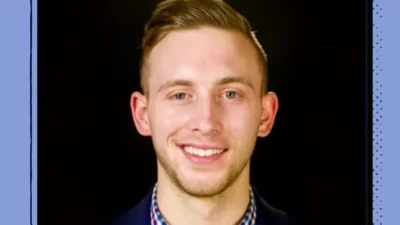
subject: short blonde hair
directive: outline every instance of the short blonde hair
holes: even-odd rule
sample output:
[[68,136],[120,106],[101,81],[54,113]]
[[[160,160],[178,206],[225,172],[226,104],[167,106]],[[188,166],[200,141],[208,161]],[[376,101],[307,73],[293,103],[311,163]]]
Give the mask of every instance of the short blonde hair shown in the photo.
[[148,76],[144,70],[145,63],[151,51],[166,35],[172,31],[180,30],[193,29],[206,26],[222,29],[236,31],[248,38],[257,50],[264,74],[263,74],[261,86],[261,95],[265,94],[267,87],[267,57],[261,45],[258,41],[253,30],[248,20],[229,5],[221,0],[164,0],[157,5],[145,27],[144,35],[142,41],[142,54],[140,62],[140,84],[143,91],[146,96],[148,95]]

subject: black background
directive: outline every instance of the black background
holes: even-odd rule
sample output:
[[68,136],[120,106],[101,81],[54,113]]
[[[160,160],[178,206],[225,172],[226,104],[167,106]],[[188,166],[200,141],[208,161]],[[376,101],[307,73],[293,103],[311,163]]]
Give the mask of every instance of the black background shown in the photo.
[[[278,94],[280,105],[276,125],[269,137],[259,140],[252,160],[252,182],[269,203],[294,215],[304,224],[326,225],[349,224],[354,225],[371,223],[369,212],[371,208],[370,171],[370,125],[369,103],[371,99],[370,70],[370,36],[370,15],[372,5],[360,0],[347,1],[343,0],[331,1],[303,0],[236,1],[230,0],[230,4],[249,19],[269,57],[270,88]],[[138,64],[143,27],[157,1],[114,0],[110,1],[68,0],[40,0],[38,4],[38,166],[38,213],[39,225],[89,225],[101,221],[103,217],[119,210],[134,206],[146,193],[156,180],[156,162],[150,138],[141,137],[136,131],[130,114],[129,103],[130,94],[139,88]]]

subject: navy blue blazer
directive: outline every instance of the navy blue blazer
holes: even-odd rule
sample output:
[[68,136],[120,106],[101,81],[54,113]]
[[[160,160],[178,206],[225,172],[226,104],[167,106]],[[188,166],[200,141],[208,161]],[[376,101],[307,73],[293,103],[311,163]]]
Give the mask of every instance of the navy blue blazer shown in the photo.
[[[134,207],[108,220],[105,225],[150,225],[150,209],[152,188],[141,202]],[[287,213],[274,208],[267,203],[259,194],[255,188],[253,188],[254,195],[256,200],[257,208],[257,212],[256,225],[288,225],[289,221]]]

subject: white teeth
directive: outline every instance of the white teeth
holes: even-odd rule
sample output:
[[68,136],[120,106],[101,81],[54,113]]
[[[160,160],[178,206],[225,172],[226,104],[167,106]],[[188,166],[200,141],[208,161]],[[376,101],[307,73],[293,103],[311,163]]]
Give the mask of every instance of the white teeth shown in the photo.
[[200,149],[189,146],[185,146],[184,149],[187,152],[191,154],[204,157],[205,156],[209,156],[222,153],[224,151],[220,149]]

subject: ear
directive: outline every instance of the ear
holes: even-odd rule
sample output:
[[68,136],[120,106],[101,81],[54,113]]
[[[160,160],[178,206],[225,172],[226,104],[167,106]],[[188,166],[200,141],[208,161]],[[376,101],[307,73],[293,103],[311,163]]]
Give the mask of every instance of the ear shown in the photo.
[[261,119],[259,127],[258,136],[261,137],[266,137],[271,131],[273,127],[277,113],[278,109],[278,100],[277,95],[273,92],[269,92],[264,96],[262,98],[262,108]]
[[150,136],[151,134],[151,130],[149,124],[147,106],[147,100],[145,96],[138,92],[134,92],[131,96],[130,103],[131,111],[134,122],[137,130],[141,135],[146,136]]

